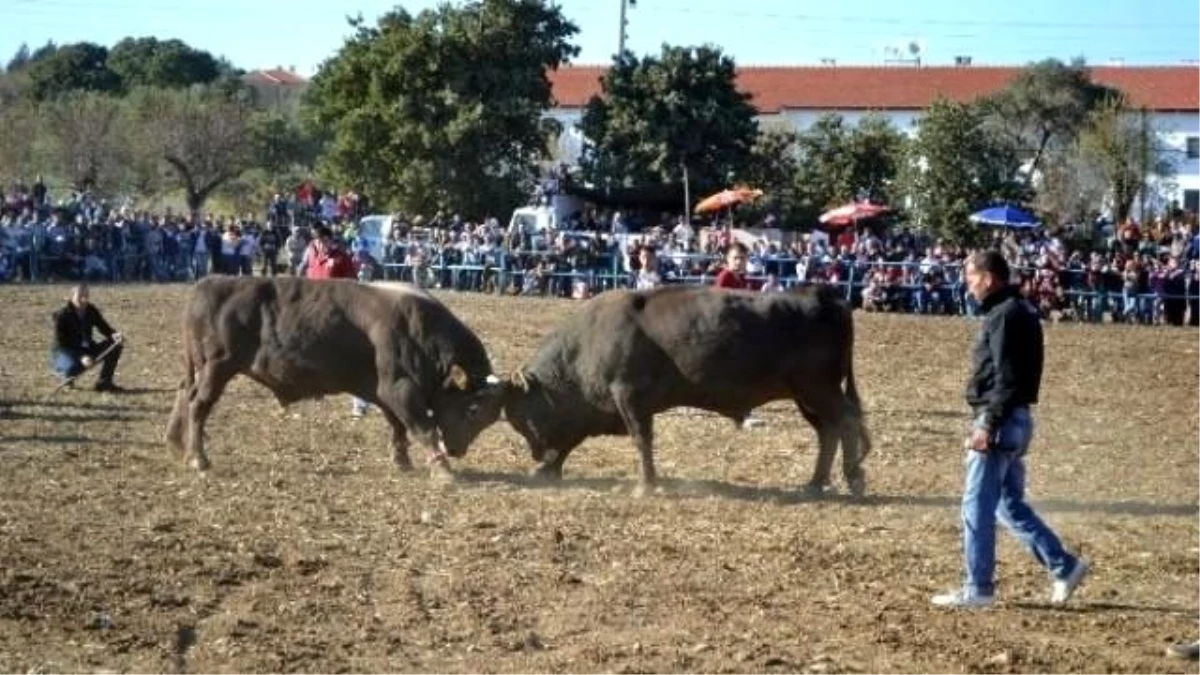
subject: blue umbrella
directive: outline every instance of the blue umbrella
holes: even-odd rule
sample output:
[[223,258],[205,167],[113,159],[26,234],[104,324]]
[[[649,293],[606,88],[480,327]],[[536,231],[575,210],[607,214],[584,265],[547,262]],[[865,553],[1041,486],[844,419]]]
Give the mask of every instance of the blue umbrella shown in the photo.
[[970,221],[983,225],[990,225],[1017,228],[1034,228],[1039,226],[1035,216],[1025,210],[1009,205],[1003,205],[982,210],[971,215]]

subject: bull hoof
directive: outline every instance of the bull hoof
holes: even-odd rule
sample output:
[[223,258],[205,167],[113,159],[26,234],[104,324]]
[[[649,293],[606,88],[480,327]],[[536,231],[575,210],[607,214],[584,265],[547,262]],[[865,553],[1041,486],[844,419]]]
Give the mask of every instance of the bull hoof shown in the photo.
[[430,465],[430,478],[436,482],[444,484],[449,484],[455,482],[456,478],[448,463],[444,462],[435,462]]
[[405,474],[413,472],[414,467],[411,461],[406,456],[402,459],[398,458],[394,458],[394,463],[398,471]]
[[802,491],[806,497],[814,499],[820,499],[836,495],[838,490],[832,485],[827,483],[809,482]]
[[639,499],[646,498],[662,494],[663,492],[662,488],[653,484],[640,483],[632,490],[632,497]]
[[861,500],[865,497],[866,491],[866,480],[862,476],[848,481],[848,486],[851,497],[856,500]]
[[203,473],[210,469],[210,463],[207,457],[199,456],[201,457],[192,457],[188,464],[196,471]]
[[562,481],[562,467],[543,463],[536,467],[531,473],[531,477],[535,482],[542,483],[556,483]]

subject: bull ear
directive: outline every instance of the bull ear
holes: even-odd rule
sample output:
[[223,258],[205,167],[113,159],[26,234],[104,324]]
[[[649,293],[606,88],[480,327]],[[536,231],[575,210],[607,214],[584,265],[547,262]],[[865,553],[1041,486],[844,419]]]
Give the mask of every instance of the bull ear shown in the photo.
[[445,388],[456,387],[461,390],[466,391],[469,387],[470,381],[469,377],[463,369],[457,364],[453,364],[450,369],[449,375],[446,379],[445,384]]

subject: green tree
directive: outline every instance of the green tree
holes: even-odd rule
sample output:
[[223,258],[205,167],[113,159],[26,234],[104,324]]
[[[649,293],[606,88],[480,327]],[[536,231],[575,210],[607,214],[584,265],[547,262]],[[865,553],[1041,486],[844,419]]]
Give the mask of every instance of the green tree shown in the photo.
[[153,37],[134,38],[128,37],[115,44],[107,58],[107,67],[120,78],[123,88],[127,90],[142,86],[166,88],[188,87],[194,84],[209,84],[221,74],[218,62],[209,52],[195,49],[177,39],[160,41]]
[[119,187],[123,179],[125,144],[120,123],[121,105],[120,100],[110,95],[87,91],[76,91],[66,93],[53,100],[42,103],[38,110],[41,123],[38,134],[46,155],[46,165],[58,176],[78,190],[91,189],[107,194]]
[[313,169],[320,150],[318,142],[302,126],[299,121],[281,112],[257,112],[249,120],[247,130],[251,151],[256,165],[266,170],[268,174],[281,174],[296,168]]
[[[787,226],[809,226],[816,223],[821,212],[854,199],[868,198],[884,203],[892,203],[896,192],[895,181],[904,156],[905,137],[884,118],[876,114],[865,115],[855,127],[848,127],[840,114],[824,114],[802,133],[789,135],[792,141],[788,171],[777,171],[778,180],[788,180],[790,187],[775,187],[772,191],[779,195],[781,219]],[[756,149],[754,166],[763,166],[762,149]],[[756,170],[759,180],[771,180],[760,170]]]
[[139,89],[129,96],[128,120],[137,130],[132,145],[136,156],[132,163],[136,174],[133,180],[143,188],[159,185],[182,189],[188,207],[194,213],[199,211],[212,192],[254,165],[248,128],[252,109],[245,101],[229,98],[213,88],[195,86],[184,90]]
[[598,185],[613,184],[681,183],[686,168],[693,195],[725,187],[731,176],[737,181],[749,167],[758,132],[755,112],[749,95],[737,90],[735,62],[714,46],[678,47],[664,45],[659,56],[640,59],[627,53],[618,57],[601,80],[602,93],[589,101],[578,128],[591,143],[580,162],[586,179]]
[[846,202],[854,198],[858,190],[855,180],[856,163],[853,152],[852,134],[841,115],[830,113],[821,116],[809,127],[797,136],[797,146],[800,160],[796,178],[797,211],[801,219],[808,224],[815,223],[820,213],[829,208]]
[[31,52],[27,44],[23,42],[7,64],[5,70],[8,72],[18,71],[28,65],[31,61]]
[[798,135],[788,126],[780,125],[762,128],[752,150],[752,154],[744,174],[746,184],[764,190],[764,198],[745,210],[754,217],[773,212],[778,218],[780,228],[794,229],[802,224],[796,209],[798,201],[796,176],[799,168],[799,156],[796,143]]
[[849,145],[853,160],[852,181],[857,197],[866,197],[879,203],[892,204],[896,196],[895,181],[904,158],[906,137],[882,115],[871,113],[862,118],[850,134]]
[[547,70],[557,68],[579,50],[567,41],[578,31],[557,8],[542,0],[481,0],[460,5],[445,3],[414,16],[400,8],[382,17],[376,27],[368,27],[359,19],[351,22],[358,32],[316,74],[306,95],[305,116],[319,137],[330,138],[321,168],[331,182],[360,188],[377,203],[420,213],[448,207],[476,217],[519,205],[535,177],[536,161],[546,156],[551,125],[541,118],[552,102]]
[[107,67],[108,50],[102,46],[85,42],[62,46],[43,56],[38,53],[32,57],[32,62],[28,67],[30,94],[38,101],[50,99],[70,91],[81,90],[100,92],[117,92],[120,87],[120,78]]
[[975,106],[939,99],[932,104],[920,121],[918,134],[909,143],[907,157],[901,168],[900,182],[919,224],[939,235],[958,241],[970,241],[978,236],[979,228],[968,220],[971,213],[997,200],[1019,200],[1026,196],[1015,178],[1020,161],[1017,150],[1011,143],[986,129],[983,112]]
[[0,105],[0,186],[8,186],[15,180],[29,175],[34,164],[34,142],[37,137],[38,119],[38,108],[29,100],[18,100]]
[[1021,159],[1029,163],[1026,172],[1026,184],[1031,185],[1036,172],[1042,169],[1043,161],[1048,152],[1069,149],[1087,124],[1090,114],[1104,101],[1117,95],[1115,90],[1092,81],[1089,69],[1080,57],[1068,64],[1051,58],[1024,67],[1014,80],[1003,89],[979,101],[989,128],[1020,149]]
[[[1129,217],[1133,206],[1140,198],[1144,207],[1156,196],[1150,193],[1151,179],[1160,183],[1169,182],[1175,175],[1174,165],[1165,158],[1158,135],[1150,126],[1146,111],[1128,108],[1121,99],[1112,99],[1092,113],[1088,126],[1081,135],[1079,145],[1082,158],[1103,180],[1114,217],[1119,223]],[[1138,220],[1144,220],[1145,213],[1141,213]]]

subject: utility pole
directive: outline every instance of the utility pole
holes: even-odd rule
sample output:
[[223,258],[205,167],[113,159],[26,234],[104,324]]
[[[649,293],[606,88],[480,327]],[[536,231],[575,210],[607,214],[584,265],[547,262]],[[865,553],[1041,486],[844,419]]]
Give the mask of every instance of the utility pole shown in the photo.
[[1140,164],[1139,168],[1140,178],[1139,201],[1139,224],[1142,228],[1146,228],[1146,221],[1148,213],[1148,184],[1149,140],[1148,111],[1144,104],[1140,109],[1139,158]]
[[627,8],[631,8],[636,7],[636,0],[620,0],[619,42],[618,53],[618,59],[624,54],[625,48],[627,21],[626,16],[627,12]]

